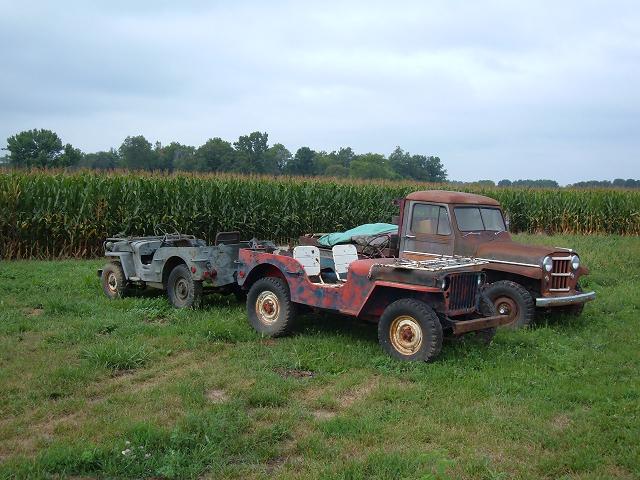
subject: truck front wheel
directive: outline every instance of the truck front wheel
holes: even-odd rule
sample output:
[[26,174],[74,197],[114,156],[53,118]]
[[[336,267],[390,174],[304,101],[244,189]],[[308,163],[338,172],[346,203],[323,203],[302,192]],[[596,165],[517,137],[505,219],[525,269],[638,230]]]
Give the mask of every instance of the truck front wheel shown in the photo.
[[200,305],[202,294],[202,282],[194,280],[188,267],[183,264],[175,266],[169,275],[167,283],[167,296],[174,307],[179,308],[187,308],[191,307],[196,308]]
[[391,356],[397,359],[406,361],[419,360],[430,362],[441,352],[443,337],[442,327],[436,314],[431,307],[422,301],[407,298],[395,301],[385,309],[378,324],[378,337],[381,347]]
[[530,293],[520,284],[506,280],[501,280],[491,284],[484,290],[484,294],[493,302],[499,315],[508,315],[514,320],[506,326],[514,328],[522,328],[528,326],[534,318],[535,310],[535,306],[534,301]]
[[251,287],[247,296],[247,311],[250,324],[258,333],[273,337],[284,335],[290,331],[296,314],[296,305],[291,301],[288,285],[283,279],[272,277],[258,279]]

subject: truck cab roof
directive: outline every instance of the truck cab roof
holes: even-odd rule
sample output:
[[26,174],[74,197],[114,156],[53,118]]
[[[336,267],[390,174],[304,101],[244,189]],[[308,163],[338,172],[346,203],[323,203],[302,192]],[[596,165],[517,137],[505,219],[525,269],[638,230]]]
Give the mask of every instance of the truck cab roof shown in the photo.
[[427,190],[425,191],[418,191],[407,195],[406,199],[409,200],[429,202],[452,204],[488,205],[496,206],[500,206],[499,202],[492,198],[486,196],[468,193],[439,190]]

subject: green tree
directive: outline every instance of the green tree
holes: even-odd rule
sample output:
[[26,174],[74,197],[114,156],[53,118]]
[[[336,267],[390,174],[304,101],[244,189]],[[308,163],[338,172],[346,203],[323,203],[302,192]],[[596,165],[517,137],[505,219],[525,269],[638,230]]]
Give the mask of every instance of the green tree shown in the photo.
[[118,151],[122,166],[129,169],[138,170],[151,170],[159,168],[157,152],[153,149],[151,143],[142,135],[136,136],[127,136]]
[[316,152],[308,147],[301,147],[296,152],[293,159],[287,166],[286,173],[293,175],[300,175],[311,176],[316,174],[316,169],[315,160]]
[[112,148],[108,151],[100,151],[98,152],[85,154],[79,165],[82,167],[104,170],[117,168],[119,164],[119,158],[116,150]]
[[390,179],[397,178],[397,174],[390,167],[387,160],[384,155],[372,153],[366,153],[368,154],[357,155],[350,165],[349,171],[351,177],[365,179]]
[[292,154],[283,144],[277,143],[268,148],[265,154],[265,162],[270,172],[275,172],[279,173],[284,172],[292,158]]
[[328,166],[324,172],[324,175],[331,177],[349,177],[349,169],[339,164],[333,164]]
[[241,154],[241,158],[247,162],[248,171],[259,173],[277,173],[277,165],[268,164],[266,154],[268,147],[268,134],[256,131],[244,136],[240,136],[237,142],[234,143],[235,149]]
[[512,185],[512,183],[510,180],[506,179],[503,179],[498,182],[498,187],[508,187]]
[[193,168],[184,168],[196,170],[218,172],[231,171],[240,171],[241,167],[238,163],[238,154],[229,142],[225,141],[218,137],[209,140],[195,151],[194,157]]
[[23,131],[8,138],[6,150],[10,151],[9,161],[10,165],[16,167],[63,167],[73,165],[79,161],[82,155],[79,151],[68,144],[63,147],[62,141],[56,133],[50,130],[42,129],[32,129],[34,130]]
[[412,155],[398,146],[389,157],[390,166],[400,177],[419,181],[436,182],[442,182],[446,181],[447,175],[439,157],[420,155]]
[[195,148],[191,146],[183,145],[177,142],[171,142],[169,145],[161,146],[155,150],[158,156],[158,162],[162,169],[171,171],[176,170],[189,170],[194,163],[194,158]]

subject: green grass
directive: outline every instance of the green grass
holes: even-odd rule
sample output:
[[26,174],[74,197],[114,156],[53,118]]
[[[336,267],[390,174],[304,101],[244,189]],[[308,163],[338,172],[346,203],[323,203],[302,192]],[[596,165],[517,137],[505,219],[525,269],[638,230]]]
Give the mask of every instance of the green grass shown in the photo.
[[[292,336],[275,340],[261,338],[249,328],[244,309],[233,297],[209,297],[200,311],[173,310],[162,295],[145,295],[110,302],[102,295],[95,272],[102,261],[2,262],[0,271],[0,478],[104,477],[111,478],[316,478],[337,479],[406,478],[473,479],[540,478],[638,478],[640,474],[640,338],[638,319],[640,304],[640,240],[636,237],[524,236],[517,237],[521,241],[576,248],[593,273],[582,283],[599,294],[581,318],[547,317],[525,331],[502,330],[489,348],[471,340],[446,341],[441,359],[431,364],[397,362],[384,355],[377,344],[375,326],[331,315],[305,315]],[[293,368],[314,373],[300,378],[285,374]]]

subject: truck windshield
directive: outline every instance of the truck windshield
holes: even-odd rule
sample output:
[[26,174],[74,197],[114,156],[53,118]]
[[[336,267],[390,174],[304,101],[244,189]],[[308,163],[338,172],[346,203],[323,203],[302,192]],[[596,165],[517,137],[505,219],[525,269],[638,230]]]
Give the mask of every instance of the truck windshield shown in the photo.
[[454,210],[459,230],[463,232],[476,231],[505,231],[506,229],[503,217],[501,212],[498,208],[478,207],[456,207]]

